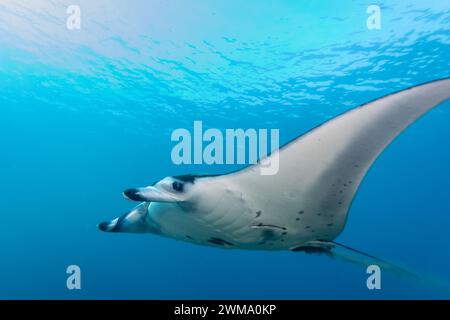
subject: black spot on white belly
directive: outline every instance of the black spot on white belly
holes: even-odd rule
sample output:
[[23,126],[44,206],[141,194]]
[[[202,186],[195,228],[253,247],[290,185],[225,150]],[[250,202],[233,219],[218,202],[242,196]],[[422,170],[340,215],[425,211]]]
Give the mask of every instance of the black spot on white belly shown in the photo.
[[213,237],[208,240],[208,242],[218,245],[223,246],[227,245],[230,246],[234,246],[234,244],[228,241],[224,240],[220,238],[217,238]]
[[278,226],[279,225],[267,224],[260,223],[250,226],[253,228],[274,228],[284,230],[286,230],[286,227]]

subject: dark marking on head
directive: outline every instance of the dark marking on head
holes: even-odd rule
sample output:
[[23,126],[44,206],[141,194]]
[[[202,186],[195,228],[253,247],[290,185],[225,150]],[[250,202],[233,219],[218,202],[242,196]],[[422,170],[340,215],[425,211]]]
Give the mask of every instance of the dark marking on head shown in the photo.
[[220,174],[202,175],[198,175],[187,174],[183,175],[173,176],[174,179],[185,182],[195,183],[196,178],[197,179],[211,177],[221,176]]
[[256,217],[259,217],[261,214],[262,213],[260,209],[259,211],[256,212]]
[[173,178],[184,182],[195,183],[196,176],[195,175],[187,174],[185,175],[183,175],[173,176]]

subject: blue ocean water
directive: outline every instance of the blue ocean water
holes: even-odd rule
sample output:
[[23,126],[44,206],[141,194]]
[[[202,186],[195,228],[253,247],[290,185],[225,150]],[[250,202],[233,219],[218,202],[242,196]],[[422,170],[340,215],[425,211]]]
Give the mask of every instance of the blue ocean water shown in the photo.
[[[207,248],[151,235],[111,234],[98,232],[97,223],[125,213],[133,206],[120,195],[125,188],[147,185],[166,176],[187,173],[220,173],[235,170],[236,166],[177,165],[172,164],[170,133],[177,128],[192,128],[193,120],[201,120],[206,128],[279,128],[281,144],[336,115],[378,97],[431,80],[450,76],[450,1],[441,1],[290,1],[117,1],[7,0],[0,3],[0,285],[0,298],[86,298],[187,298],[384,299],[449,298],[446,294],[383,273],[381,290],[369,291],[366,286],[367,273],[360,267],[320,256],[288,252],[258,252]],[[423,117],[392,143],[369,171],[354,201],[345,230],[337,240],[342,243],[450,283],[450,124],[450,102],[446,102]],[[66,289],[67,265],[78,264],[82,271],[82,290]],[[368,30],[366,8],[373,3],[381,7],[381,30]],[[74,4],[81,8],[81,29],[67,29],[67,6]]]

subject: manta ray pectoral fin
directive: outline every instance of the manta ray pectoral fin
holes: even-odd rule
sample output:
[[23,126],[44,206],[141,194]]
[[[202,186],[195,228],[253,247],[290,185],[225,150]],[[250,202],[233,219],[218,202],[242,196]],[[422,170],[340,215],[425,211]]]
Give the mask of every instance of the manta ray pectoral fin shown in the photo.
[[[328,239],[334,239],[341,232],[345,225],[349,208],[362,180],[373,163],[385,148],[406,128],[429,110],[450,98],[450,77],[423,84],[388,95],[346,112],[332,119],[283,146],[278,152],[279,162],[279,171],[274,175],[262,175],[258,169],[260,163],[224,177],[246,192],[246,197],[256,199],[266,204],[265,212],[277,212],[276,224],[285,225],[292,221],[308,221],[312,231],[320,230],[329,235]],[[298,211],[303,214],[298,217]]]
[[178,202],[182,201],[173,195],[167,192],[164,192],[153,186],[147,186],[149,187],[135,188],[128,189],[123,192],[124,197],[128,199],[133,201],[146,202]]

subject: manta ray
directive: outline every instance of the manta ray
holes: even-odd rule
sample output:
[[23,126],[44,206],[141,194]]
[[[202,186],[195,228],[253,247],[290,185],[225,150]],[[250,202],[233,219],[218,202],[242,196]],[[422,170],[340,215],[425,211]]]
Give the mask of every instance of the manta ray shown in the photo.
[[99,224],[99,229],[106,232],[150,233],[198,244],[230,249],[269,250],[286,250],[324,254],[334,257],[341,257],[364,265],[375,264],[396,271],[396,267],[382,260],[334,241],[344,229],[353,199],[367,171],[382,152],[402,131],[424,114],[450,97],[450,78],[445,78],[416,86],[385,96],[346,112],[303,134],[267,156],[265,160],[279,156],[279,172],[273,175],[260,175],[261,159],[256,163],[238,171],[221,175],[191,175],[169,176],[150,186],[125,190],[123,194],[127,199],[142,202],[123,216]]

